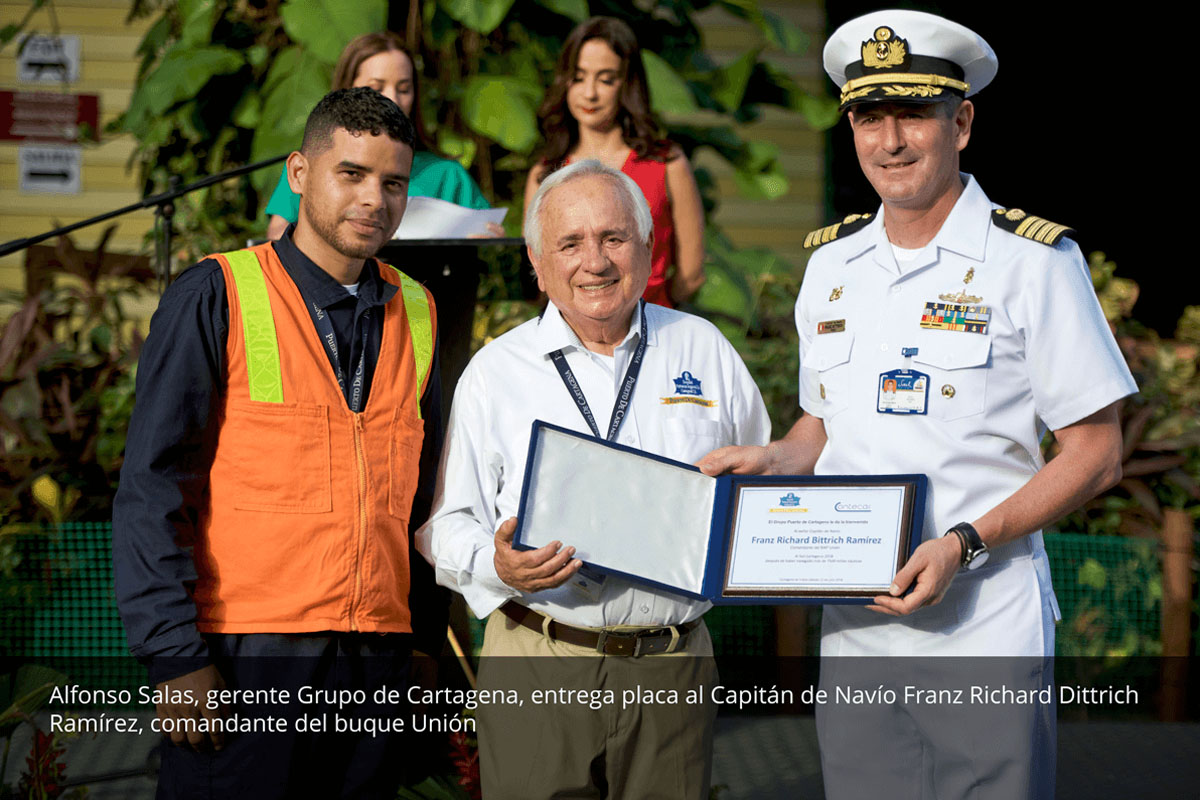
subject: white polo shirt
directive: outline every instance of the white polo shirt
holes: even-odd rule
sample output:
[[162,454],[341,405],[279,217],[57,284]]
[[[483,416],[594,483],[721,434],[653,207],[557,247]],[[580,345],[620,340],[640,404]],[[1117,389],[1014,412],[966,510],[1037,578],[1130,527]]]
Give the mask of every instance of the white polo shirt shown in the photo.
[[[814,470],[818,474],[926,473],[930,479],[923,539],[937,538],[957,522],[977,519],[1023,486],[1044,464],[1039,445],[1045,431],[1063,428],[1138,390],[1104,318],[1078,246],[1068,238],[1051,247],[1005,231],[991,222],[995,208],[972,177],[963,175],[967,185],[935,238],[913,259],[898,263],[885,231],[882,211],[863,229],[821,247],[810,260],[795,311],[800,343],[800,394],[803,410],[823,419],[828,440]],[[1039,532],[993,549],[986,567],[957,576],[946,601],[970,594],[970,609],[921,610],[900,622],[860,609],[826,609],[826,616],[872,628],[950,631],[963,628],[971,616],[983,621],[993,609],[978,608],[981,588],[969,584],[1000,572],[1012,559],[1024,559],[1022,585],[1042,593],[1056,613],[1041,536]],[[904,348],[917,348],[907,367],[928,375],[927,414],[879,413],[883,373],[905,367]],[[987,320],[982,332],[921,326],[930,307],[949,302],[943,296],[960,297]],[[976,649],[961,636],[949,644],[954,652],[994,652],[987,646]],[[1030,642],[1041,638],[1036,621],[1031,621]],[[907,640],[899,636],[892,651],[907,649]],[[946,615],[946,625],[929,625],[940,614]]]
[[[626,625],[646,627],[687,622],[702,615],[711,604],[610,576],[600,581],[573,581],[556,589],[524,594],[502,583],[494,568],[494,532],[505,519],[517,515],[532,422],[538,419],[584,433],[591,432],[549,355],[562,348],[603,434],[607,429],[610,415],[639,335],[636,310],[630,330],[610,358],[586,350],[552,303],[541,318],[529,321],[486,345],[471,359],[456,388],[431,519],[417,533],[417,548],[434,566],[438,582],[461,593],[474,613],[482,619],[510,598],[566,624],[587,627]],[[769,440],[770,422],[760,394],[738,353],[712,324],[696,316],[646,303],[647,348],[632,400],[617,439],[618,443],[691,464],[721,445],[763,445]],[[571,531],[562,531],[558,539],[571,546]],[[676,536],[679,532],[665,529],[662,536]]]

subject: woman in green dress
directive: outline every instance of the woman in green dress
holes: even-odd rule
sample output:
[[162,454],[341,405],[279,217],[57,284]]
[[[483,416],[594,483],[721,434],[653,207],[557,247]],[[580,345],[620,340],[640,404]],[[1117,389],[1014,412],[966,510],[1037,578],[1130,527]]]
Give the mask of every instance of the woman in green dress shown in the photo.
[[[350,42],[342,52],[335,70],[332,89],[370,87],[395,102],[412,120],[418,135],[418,147],[415,151],[408,195],[432,197],[474,209],[485,209],[491,207],[466,170],[456,161],[441,158],[434,154],[436,149],[423,123],[418,95],[414,61],[402,38],[391,32],[363,34]],[[266,208],[269,219],[267,233],[269,238],[278,239],[288,225],[296,222],[300,197],[290,190],[285,169]],[[490,235],[503,235],[499,226],[489,225]]]

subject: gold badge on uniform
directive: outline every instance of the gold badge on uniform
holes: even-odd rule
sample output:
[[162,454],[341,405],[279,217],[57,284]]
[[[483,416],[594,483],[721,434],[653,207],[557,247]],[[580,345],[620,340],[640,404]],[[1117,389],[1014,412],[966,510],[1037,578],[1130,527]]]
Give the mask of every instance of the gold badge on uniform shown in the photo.
[[818,322],[817,333],[821,334],[841,332],[845,331],[845,319],[838,319]]
[[[954,292],[939,294],[939,299],[949,303],[964,304],[978,303],[982,301],[982,297],[967,294],[964,288],[955,294]],[[970,267],[964,276],[963,281],[964,286],[971,283],[973,281],[975,273],[974,267]]]
[[829,302],[835,301],[841,298],[843,293],[844,286],[838,286],[833,289],[829,298]]

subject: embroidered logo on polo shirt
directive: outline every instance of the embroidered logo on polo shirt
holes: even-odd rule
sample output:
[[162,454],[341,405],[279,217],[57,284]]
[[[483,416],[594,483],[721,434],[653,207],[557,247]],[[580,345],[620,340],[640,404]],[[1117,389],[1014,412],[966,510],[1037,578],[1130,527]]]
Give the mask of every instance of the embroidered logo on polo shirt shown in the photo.
[[672,379],[675,386],[675,395],[661,398],[662,404],[670,405],[684,403],[696,404],[706,407],[714,407],[717,403],[703,398],[702,385],[701,380],[697,379],[688,371],[683,371],[680,377]]

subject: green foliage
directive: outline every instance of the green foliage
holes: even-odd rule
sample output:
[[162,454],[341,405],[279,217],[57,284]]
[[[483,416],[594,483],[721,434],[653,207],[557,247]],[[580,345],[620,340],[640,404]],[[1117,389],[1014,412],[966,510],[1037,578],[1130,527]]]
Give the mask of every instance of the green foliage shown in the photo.
[[64,236],[55,248],[41,247],[31,251],[30,260],[43,259],[50,268],[70,276],[28,296],[12,293],[0,298],[0,303],[15,309],[0,334],[0,533],[15,522],[24,524],[37,520],[56,524],[67,519],[107,518],[115,489],[133,400],[133,371],[141,339],[125,308],[154,277],[144,258],[105,254],[105,245],[116,226],[105,231],[96,252],[80,252]]
[[29,716],[37,712],[46,702],[55,687],[66,683],[67,677],[56,670],[43,666],[24,664],[0,676],[0,737],[8,739],[16,729]]
[[1159,625],[1162,597],[1162,582],[1155,542],[1090,536],[1050,534],[1045,538],[1064,619],[1056,633],[1058,655],[1101,657],[1119,659],[1160,654]]
[[[789,187],[770,143],[743,140],[734,125],[756,120],[765,104],[789,109],[821,128],[837,119],[836,105],[802,91],[791,78],[761,60],[765,46],[798,55],[808,47],[808,35],[753,0],[733,0],[716,4],[757,27],[763,41],[728,64],[718,66],[707,56],[693,18],[709,1],[634,5],[582,0],[413,0],[420,4],[418,60],[424,113],[434,140],[470,168],[492,203],[520,209],[525,178],[538,142],[537,111],[563,40],[573,25],[591,14],[606,13],[624,18],[640,33],[654,108],[668,118],[668,133],[689,155],[708,146],[734,167],[737,187],[749,197],[781,197]],[[165,190],[170,175],[186,183],[217,171],[287,153],[298,145],[307,114],[329,87],[333,67],[346,42],[362,32],[381,30],[407,16],[382,0],[346,4],[337,0],[271,0],[250,4],[229,0],[134,0],[132,16],[156,16],[138,49],[142,59],[138,84],[128,109],[112,126],[137,139],[136,160],[148,192]],[[192,195],[177,204],[182,263],[262,233],[266,222],[259,213],[281,170],[274,168]],[[703,125],[685,125],[671,119],[701,111],[708,112]],[[705,207],[715,206],[711,177],[698,175],[709,190]],[[509,214],[510,233],[517,233],[519,215]]]
[[1180,339],[1165,340],[1130,317],[1139,292],[1135,281],[1116,276],[1117,266],[1101,253],[1093,253],[1089,260],[1093,282],[1107,319],[1116,328],[1117,338],[1140,390],[1123,404],[1121,421],[1124,441],[1124,477],[1118,488],[1088,503],[1059,524],[1062,529],[1102,535],[1121,535],[1157,539],[1165,508],[1183,509],[1200,521],[1200,343],[1190,340],[1197,316],[1196,307],[1188,308],[1179,322]]

